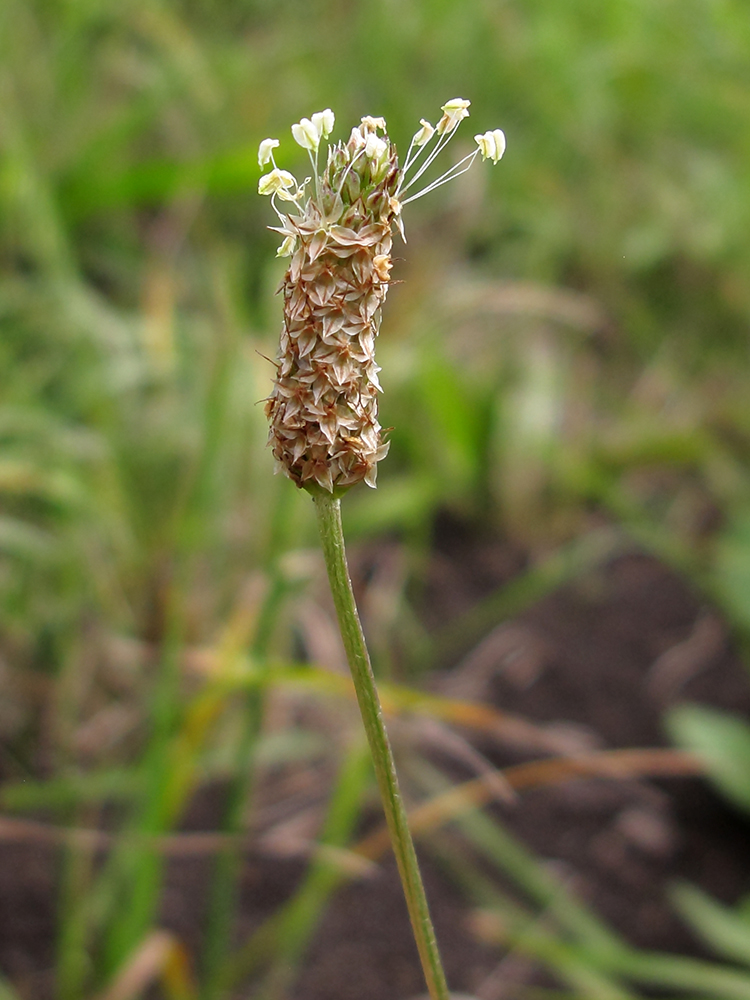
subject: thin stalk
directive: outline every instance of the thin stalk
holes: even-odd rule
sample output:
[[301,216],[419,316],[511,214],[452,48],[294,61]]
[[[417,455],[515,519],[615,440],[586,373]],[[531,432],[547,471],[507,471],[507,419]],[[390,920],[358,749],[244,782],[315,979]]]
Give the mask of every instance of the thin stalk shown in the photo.
[[370,661],[357,610],[347,565],[339,499],[327,494],[314,495],[322,546],[339,625],[371,754],[412,927],[431,1000],[449,1000],[450,996],[438,949],[414,846],[398,784],[394,760],[384,721]]
[[[469,170],[478,154],[478,149],[466,156],[425,188],[401,202],[402,207],[456,178]],[[459,170],[466,161],[469,161],[466,166]]]

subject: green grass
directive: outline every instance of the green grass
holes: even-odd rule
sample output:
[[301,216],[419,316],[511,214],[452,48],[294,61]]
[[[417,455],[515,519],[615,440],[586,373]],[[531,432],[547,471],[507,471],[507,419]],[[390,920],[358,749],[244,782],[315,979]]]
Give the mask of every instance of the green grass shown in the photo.
[[[351,539],[399,538],[405,575],[375,637],[376,665],[417,682],[449,639],[457,647],[589,563],[601,539],[589,534],[592,509],[674,565],[724,610],[745,650],[750,642],[747,602],[750,426],[748,394],[750,151],[746,97],[750,26],[743,0],[438,2],[381,0],[353,5],[252,0],[5,0],[0,9],[0,583],[0,655],[8,670],[0,728],[3,810],[42,815],[61,827],[93,827],[115,815],[115,845],[101,868],[81,845],[68,847],[61,878],[55,998],[77,1000],[105,989],[157,925],[164,861],[148,838],[174,831],[195,789],[218,778],[232,790],[217,826],[230,836],[247,828],[269,753],[315,755],[290,732],[268,733],[263,723],[278,664],[294,662],[297,600],[308,593],[314,525],[308,502],[272,473],[260,400],[267,394],[280,312],[272,293],[281,274],[257,185],[256,143],[319,108],[333,106],[340,123],[383,113],[399,145],[450,96],[470,97],[475,131],[502,126],[509,150],[497,170],[473,173],[411,213],[379,346],[383,386],[382,423],[395,428],[376,494],[363,490],[346,499]],[[438,512],[445,510],[487,532],[501,532],[531,554],[530,573],[437,639],[425,635],[413,608]],[[213,1000],[256,944],[234,940],[237,854],[230,842],[218,859],[205,952],[188,974],[164,973],[163,995]],[[319,858],[291,903],[269,923],[263,990],[283,994],[337,879]],[[627,996],[638,986],[554,929],[519,937],[578,996]],[[322,839],[345,849],[370,784],[354,750],[322,753],[323,766],[340,775]],[[642,980],[676,990],[688,982],[645,955]],[[702,970],[716,996],[741,996],[744,984]],[[208,649],[221,670],[214,678],[193,668]]]

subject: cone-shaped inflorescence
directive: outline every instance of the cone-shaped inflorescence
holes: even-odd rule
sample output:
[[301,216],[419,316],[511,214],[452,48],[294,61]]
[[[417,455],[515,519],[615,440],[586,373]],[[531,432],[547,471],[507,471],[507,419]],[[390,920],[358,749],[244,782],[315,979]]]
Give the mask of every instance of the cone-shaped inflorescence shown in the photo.
[[[402,198],[411,183],[404,184],[405,174],[435,134],[438,143],[412,179],[419,177],[467,113],[468,101],[449,101],[436,128],[425,122],[413,139],[404,169],[399,168],[396,152],[385,133],[384,119],[365,117],[346,143],[329,147],[326,167],[318,177],[319,141],[330,134],[335,120],[330,109],[292,126],[295,140],[309,151],[316,176],[299,186],[290,173],[276,168],[273,153],[277,140],[263,140],[258,157],[262,166],[273,162],[274,169],[260,179],[259,192],[272,195],[281,226],[275,229],[285,237],[278,254],[292,258],[281,285],[284,301],[284,320],[273,390],[265,405],[270,424],[269,440],[278,466],[300,487],[337,494],[362,480],[375,487],[377,464],[388,451],[378,419],[379,369],[375,362],[375,342],[390,278],[393,224],[401,231],[401,204],[420,195]],[[499,130],[475,137],[479,148],[466,159],[469,167],[478,153],[497,161],[504,150],[504,138]],[[294,206],[285,213],[276,206],[276,197]],[[464,161],[446,173],[445,181],[459,173]]]
[[267,405],[274,456],[289,476],[300,486],[315,484],[330,492],[364,481],[374,487],[377,463],[387,452],[377,414],[377,395],[380,391],[374,355],[382,308],[389,284],[391,233],[399,175],[394,148],[376,133],[376,125],[364,121],[345,144],[332,148],[315,196],[309,197],[299,215],[288,215],[282,230],[294,250],[283,282],[284,318],[275,384]]

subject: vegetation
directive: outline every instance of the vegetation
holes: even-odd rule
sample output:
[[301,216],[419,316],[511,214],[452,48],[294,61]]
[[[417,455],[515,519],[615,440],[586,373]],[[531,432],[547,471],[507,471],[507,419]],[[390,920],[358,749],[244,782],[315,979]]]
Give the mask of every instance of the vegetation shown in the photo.
[[[304,609],[320,578],[312,505],[273,470],[261,400],[269,394],[281,306],[272,295],[283,271],[258,190],[257,143],[317,108],[335,107],[341,122],[382,113],[395,143],[404,148],[420,115],[454,93],[469,96],[477,132],[501,125],[509,139],[502,171],[473,171],[412,211],[378,347],[384,390],[380,421],[394,428],[376,492],[358,488],[345,502],[349,541],[396,537],[405,567],[371,624],[374,660],[395,712],[456,716],[456,704],[416,694],[421,678],[450,644],[425,632],[416,610],[435,519],[445,511],[487,533],[502,533],[529,552],[529,573],[493,602],[492,615],[509,614],[598,557],[601,519],[684,573],[724,614],[750,657],[750,397],[748,390],[750,159],[747,101],[750,25],[744,0],[577,0],[302,2],[298,0],[5,0],[0,7],[0,366],[0,634],[2,811],[59,831],[103,831],[104,861],[84,836],[65,836],[54,973],[35,982],[0,982],[0,997],[111,998],[140,996],[156,978],[166,998],[216,1000],[242,987],[278,997],[290,986],[319,913],[337,886],[367,860],[353,840],[373,783],[346,691],[320,658],[304,624]],[[496,917],[497,935],[549,965],[575,997],[628,998],[644,983],[684,996],[749,997],[749,972],[634,952],[571,898],[489,816],[474,808],[459,817],[464,838],[491,864],[511,872],[526,903],[486,888],[470,858],[444,858],[469,898]],[[248,940],[233,935],[241,834],[262,826],[255,807],[274,766],[312,760],[329,779],[326,809],[306,876],[293,898]],[[177,830],[195,790],[219,781],[226,786],[201,955],[158,928],[166,836]],[[748,967],[747,919],[687,889],[679,903],[723,956]],[[731,768],[713,715],[674,718],[675,738],[705,754],[725,790],[747,803],[747,779]],[[270,721],[270,709],[304,690],[326,720],[297,728]],[[411,782],[424,797],[442,794],[447,779],[415,758]],[[450,626],[467,648],[487,628],[480,613]],[[729,754],[747,761],[747,736],[738,727]]]

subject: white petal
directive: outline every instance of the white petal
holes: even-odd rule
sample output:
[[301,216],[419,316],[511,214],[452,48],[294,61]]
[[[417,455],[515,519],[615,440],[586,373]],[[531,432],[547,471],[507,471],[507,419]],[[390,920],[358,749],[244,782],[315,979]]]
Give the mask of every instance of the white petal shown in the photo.
[[263,167],[272,161],[272,150],[279,146],[279,140],[271,138],[267,138],[260,143],[258,157],[259,166]]
[[292,125],[291,129],[294,140],[302,147],[313,151],[317,150],[320,140],[320,132],[314,123],[309,118],[302,118],[300,122]]
[[423,119],[420,119],[420,123],[422,127],[414,136],[412,140],[415,146],[421,146],[426,144],[431,139],[435,132],[435,128],[431,124],[431,123]]
[[502,130],[496,129],[474,137],[480,149],[483,159],[491,158],[496,164],[502,157],[506,147],[506,141],[505,136]]
[[335,117],[332,110],[329,108],[321,112],[316,113],[312,115],[312,122],[318,131],[319,135],[326,139],[330,135],[333,130],[335,122]]
[[[293,175],[287,171],[275,169],[260,178],[258,188],[258,193],[264,195],[270,195],[278,193],[282,196],[286,193],[286,189],[296,185],[296,181]],[[288,195],[286,200],[292,200]]]

